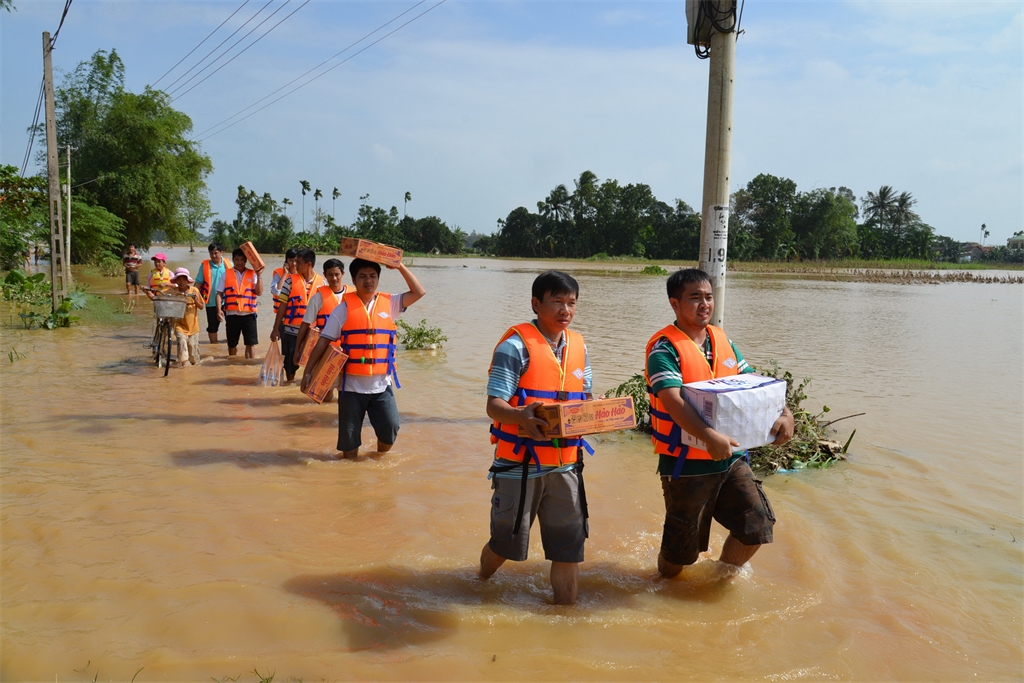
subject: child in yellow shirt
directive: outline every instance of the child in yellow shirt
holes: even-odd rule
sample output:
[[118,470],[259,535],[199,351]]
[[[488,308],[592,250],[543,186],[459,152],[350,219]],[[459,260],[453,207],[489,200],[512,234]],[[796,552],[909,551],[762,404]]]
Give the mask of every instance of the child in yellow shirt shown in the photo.
[[177,343],[178,355],[178,367],[184,367],[187,361],[194,365],[201,363],[199,351],[199,334],[200,330],[198,314],[205,307],[206,303],[199,290],[194,286],[194,281],[187,268],[178,268],[173,274],[172,282],[177,288],[177,293],[188,297],[185,316],[175,321],[174,332]]

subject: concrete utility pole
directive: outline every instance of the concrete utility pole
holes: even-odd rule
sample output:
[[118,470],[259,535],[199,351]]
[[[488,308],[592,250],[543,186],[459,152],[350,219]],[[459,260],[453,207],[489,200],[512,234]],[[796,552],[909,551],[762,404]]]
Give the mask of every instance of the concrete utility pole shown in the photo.
[[710,275],[715,305],[712,324],[722,327],[724,318],[727,245],[730,199],[731,143],[733,112],[733,94],[736,41],[736,16],[734,0],[712,0],[709,4],[716,6],[719,16],[727,15],[725,26],[729,32],[720,33],[713,28],[709,39],[710,55],[710,66],[703,194],[701,210],[702,221],[699,267]]
[[48,187],[50,226],[52,305],[55,311],[67,293],[67,269],[62,220],[57,140],[56,135],[55,109],[51,57],[51,41],[49,32],[42,32],[43,46],[44,78]]
[[65,245],[64,253],[67,257],[64,263],[64,274],[67,283],[71,283],[70,263],[71,245],[71,156],[72,148],[70,144],[67,147],[67,172],[66,176],[67,182],[66,210],[67,216],[66,223],[64,227]]

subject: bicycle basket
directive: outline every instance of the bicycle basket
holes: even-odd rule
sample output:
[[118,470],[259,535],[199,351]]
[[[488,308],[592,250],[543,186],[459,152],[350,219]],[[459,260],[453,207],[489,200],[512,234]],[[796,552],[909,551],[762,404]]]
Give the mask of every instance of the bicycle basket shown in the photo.
[[183,318],[185,315],[187,299],[182,296],[168,295],[164,294],[156,297],[153,301],[154,311],[156,316],[162,318]]

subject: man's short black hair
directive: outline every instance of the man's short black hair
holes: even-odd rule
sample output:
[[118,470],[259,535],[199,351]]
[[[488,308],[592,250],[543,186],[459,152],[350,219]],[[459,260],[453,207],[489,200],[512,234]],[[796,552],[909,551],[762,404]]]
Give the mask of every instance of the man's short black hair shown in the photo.
[[[138,248],[137,244],[133,243],[129,243],[128,246],[130,248]],[[36,245],[37,247],[39,246],[37,245]]]
[[316,259],[316,255],[313,249],[305,248],[298,250],[297,257],[301,259],[306,263],[310,265],[315,265]]
[[368,268],[375,270],[379,277],[381,270],[381,265],[375,262],[357,258],[355,258],[350,262],[349,269],[354,283],[356,277],[360,271]]
[[210,244],[208,248],[208,252],[211,252],[215,250],[223,252],[223,248],[221,244],[215,242]]
[[285,253],[285,260],[289,260],[293,259],[297,257],[299,252],[296,248],[289,248]]
[[550,294],[554,296],[566,294],[572,294],[578,298],[579,296],[579,286],[576,280],[571,276],[564,272],[553,270],[549,270],[539,275],[534,281],[532,287],[532,296],[542,302],[545,295]]
[[324,262],[323,266],[323,270],[325,274],[329,270],[333,268],[339,268],[343,275],[345,271],[344,263],[340,259],[330,258]]
[[680,269],[672,274],[667,281],[667,291],[669,299],[680,299],[688,284],[704,282],[710,282],[710,276],[704,271],[696,268]]
[[241,256],[245,257],[245,252],[240,248],[235,248],[232,252],[232,257]]

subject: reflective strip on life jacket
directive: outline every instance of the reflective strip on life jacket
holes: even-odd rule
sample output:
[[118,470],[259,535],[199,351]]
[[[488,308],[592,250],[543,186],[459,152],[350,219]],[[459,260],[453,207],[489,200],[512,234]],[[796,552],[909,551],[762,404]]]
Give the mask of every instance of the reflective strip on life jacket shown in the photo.
[[255,273],[252,269],[246,268],[243,274],[241,286],[237,282],[236,272],[234,268],[225,269],[224,295],[224,311],[236,311],[242,313],[254,313],[257,309],[257,298],[255,292]]
[[[646,356],[650,355],[651,350],[659,339],[664,338],[672,344],[678,354],[683,384],[736,375],[738,364],[726,334],[719,328],[708,324],[706,329],[711,343],[714,368],[709,365],[703,350],[688,336],[673,324],[665,327],[654,335],[647,344]],[[702,460],[712,460],[711,455],[707,451],[682,443],[682,429],[673,419],[653,390],[645,366],[645,377],[650,398],[650,410],[652,430],[652,442],[656,454],[678,458],[671,477],[678,478],[687,459]]]
[[[510,328],[502,337],[499,345],[516,333],[524,342],[529,359],[526,372],[520,377],[518,387],[508,403],[515,408],[534,402],[546,404],[585,399],[583,384],[586,361],[586,352],[583,336],[567,328],[561,363],[557,359],[547,340],[533,323],[524,323]],[[581,439],[558,439],[541,441],[518,436],[519,425],[503,424],[495,421],[491,428],[491,443],[496,444],[495,457],[515,462],[522,462],[528,458],[535,461],[538,466],[562,466],[579,460],[578,450],[582,447],[592,453],[590,447]]]
[[368,311],[356,292],[352,291],[343,296],[342,302],[347,308],[346,320],[340,331],[341,348],[349,356],[343,368],[344,373],[342,387],[344,392],[344,378],[350,375],[368,376],[375,375],[392,375],[396,388],[400,388],[395,360],[396,345],[395,340],[397,329],[391,315],[391,294],[377,294],[371,311]]

